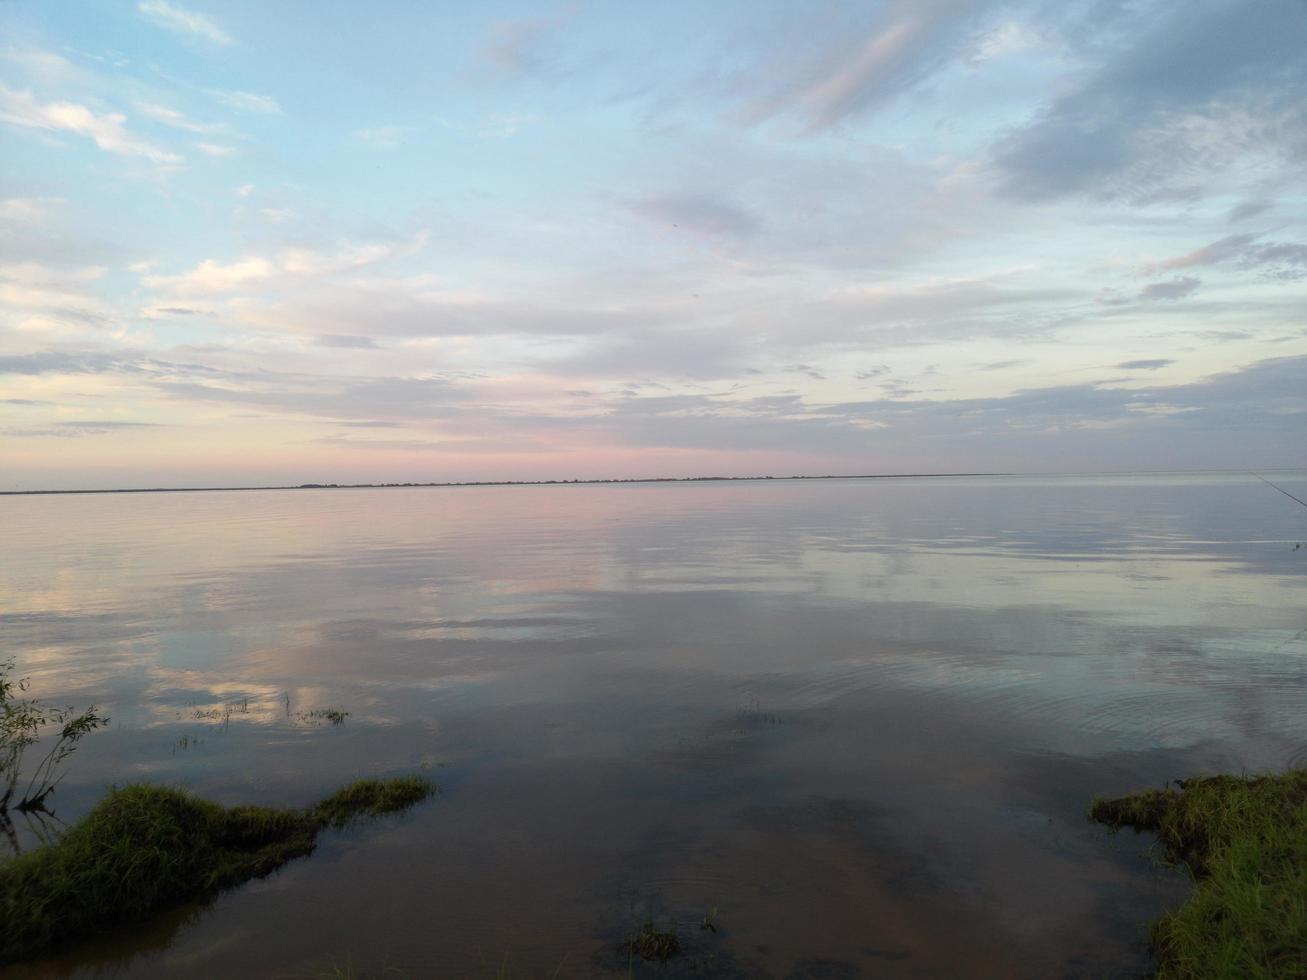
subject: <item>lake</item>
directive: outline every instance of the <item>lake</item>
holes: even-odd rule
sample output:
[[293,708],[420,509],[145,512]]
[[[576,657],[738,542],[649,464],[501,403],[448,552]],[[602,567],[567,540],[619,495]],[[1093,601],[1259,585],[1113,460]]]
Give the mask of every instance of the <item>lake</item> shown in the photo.
[[[62,820],[82,814],[110,784],[142,780],[186,787],[219,802],[301,806],[357,776],[428,773],[441,793],[407,814],[324,836],[315,855],[240,889],[11,972],[15,976],[423,976],[1002,977],[1128,977],[1147,967],[1146,922],[1187,893],[1179,874],[1150,865],[1148,836],[1109,833],[1085,820],[1088,801],[1194,774],[1307,765],[1307,544],[1307,511],[1250,475],[879,479],[0,497],[0,639],[39,698],[104,708],[113,724],[84,742],[52,802]],[[647,920],[676,927],[686,952],[664,967],[629,963],[621,942]],[[1307,498],[1307,472],[1265,475]]]

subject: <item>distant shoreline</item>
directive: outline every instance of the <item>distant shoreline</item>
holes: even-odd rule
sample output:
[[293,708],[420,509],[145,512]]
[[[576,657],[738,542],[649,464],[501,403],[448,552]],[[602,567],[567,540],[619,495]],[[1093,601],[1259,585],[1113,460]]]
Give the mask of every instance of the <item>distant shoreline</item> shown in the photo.
[[144,493],[175,493],[313,490],[435,488],[518,486],[559,486],[660,483],[785,481],[857,479],[892,479],[944,477],[1012,476],[1023,474],[990,472],[969,473],[929,473],[767,476],[727,476],[612,478],[554,480],[505,480],[389,483],[311,483],[288,485],[211,487],[80,489],[0,491],[0,496],[78,494]]
[[[1256,474],[1246,469],[1214,470],[1115,471],[1068,473],[1001,471],[922,473],[726,476],[610,478],[555,480],[507,480],[377,483],[307,483],[296,485],[113,488],[109,489],[52,489],[0,491],[0,496],[99,494],[236,492],[265,491],[428,488],[601,485],[672,483],[857,480],[881,480],[973,477],[1077,477]],[[1276,468],[1273,472],[1297,472],[1297,468]]]

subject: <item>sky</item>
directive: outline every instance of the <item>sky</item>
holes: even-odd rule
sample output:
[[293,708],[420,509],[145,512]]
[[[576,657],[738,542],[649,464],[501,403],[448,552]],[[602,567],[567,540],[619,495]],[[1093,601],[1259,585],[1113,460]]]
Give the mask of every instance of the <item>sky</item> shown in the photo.
[[1307,466],[1307,1],[1125,2],[906,0],[848,3],[361,3],[168,0],[8,3],[0,4],[0,490],[304,483],[981,471],[1069,472]]

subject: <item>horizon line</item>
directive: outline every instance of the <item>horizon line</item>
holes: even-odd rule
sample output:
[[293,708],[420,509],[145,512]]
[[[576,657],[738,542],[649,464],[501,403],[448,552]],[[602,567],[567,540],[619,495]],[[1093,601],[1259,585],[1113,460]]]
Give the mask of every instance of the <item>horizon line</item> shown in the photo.
[[[1257,476],[1257,471],[1245,468],[1219,468],[1215,469],[1071,471],[980,471],[855,474],[813,474],[729,476],[720,475],[698,476],[567,479],[431,481],[364,483],[314,483],[234,486],[139,487],[65,489],[0,490],[0,496],[18,496],[131,493],[183,493],[366,489],[437,488],[516,486],[602,485],[652,483],[792,481],[811,480],[855,480],[978,477],[1129,476],[1227,474],[1239,473]],[[1288,467],[1287,471],[1298,472],[1307,467]],[[1274,468],[1267,472],[1284,472],[1285,468]]]

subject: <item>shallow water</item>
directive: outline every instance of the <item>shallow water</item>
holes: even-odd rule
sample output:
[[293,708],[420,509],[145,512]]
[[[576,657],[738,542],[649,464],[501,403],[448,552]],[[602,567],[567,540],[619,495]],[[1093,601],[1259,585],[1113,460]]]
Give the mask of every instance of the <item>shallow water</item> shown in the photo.
[[[664,969],[634,964],[634,975],[802,978],[1132,976],[1148,963],[1143,923],[1185,895],[1179,876],[1149,866],[1146,837],[1107,834],[1083,818],[1088,799],[1201,772],[1307,765],[1307,544],[1307,512],[1250,476],[934,479],[0,497],[0,638],[40,697],[105,707],[114,723],[85,743],[55,799],[60,818],[74,819],[110,784],[141,779],[185,786],[221,802],[302,805],[351,778],[429,770],[442,794],[403,817],[326,837],[316,854],[263,881],[12,973],[18,976],[312,976],[347,966],[358,974],[487,978],[506,962],[511,977],[628,975],[620,941],[646,919],[675,924],[688,953]],[[1271,477],[1307,497],[1307,473]],[[349,713],[339,726],[307,714],[332,707]],[[714,906],[716,933],[699,927]]]

